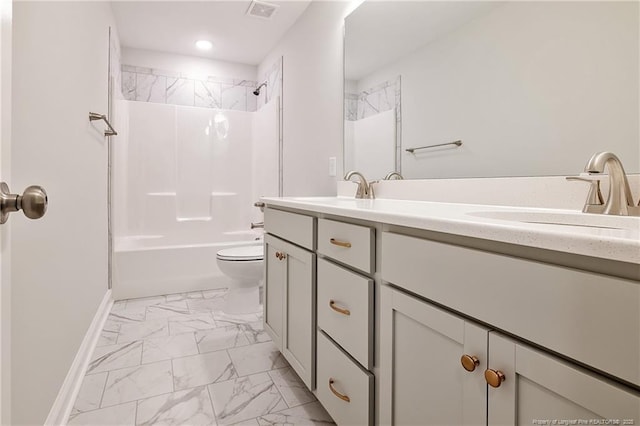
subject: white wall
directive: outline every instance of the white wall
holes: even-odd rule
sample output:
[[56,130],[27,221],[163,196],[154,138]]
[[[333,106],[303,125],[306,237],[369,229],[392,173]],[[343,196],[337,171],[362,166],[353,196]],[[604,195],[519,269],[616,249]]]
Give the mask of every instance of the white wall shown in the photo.
[[277,45],[261,63],[258,70],[259,75],[263,74],[266,67],[271,66],[279,56],[283,56],[283,196],[310,195],[336,195],[336,177],[330,177],[328,173],[329,157],[338,157],[338,178],[342,178],[343,98],[343,19],[353,6],[348,2],[312,2],[300,18]]
[[[252,138],[251,156],[252,160],[251,171],[252,185],[251,204],[257,201],[262,197],[277,197],[279,188],[279,128],[280,124],[279,115],[279,98],[277,95],[256,112],[252,114]],[[258,222],[263,221],[263,214],[258,208],[252,208],[252,222]]]
[[[638,4],[634,2],[508,2],[357,83],[360,90],[398,75],[402,75],[402,172],[405,177],[535,176],[580,173],[592,152],[615,151],[631,173],[640,170],[638,82]],[[404,152],[405,148],[459,140],[465,143],[459,148],[425,151],[415,155]]]
[[34,222],[15,215],[11,219],[13,236],[12,375],[12,424],[43,424],[87,330],[107,289],[107,142],[103,135],[104,123],[88,123],[89,111],[106,113],[108,106],[108,28],[113,22],[109,4],[102,2],[14,2],[13,63],[13,129],[12,160],[14,176],[11,189],[21,191],[30,184],[42,184],[49,194],[49,208],[43,219]]
[[170,71],[183,74],[184,77],[196,78],[210,76],[249,80],[255,81],[257,77],[257,69],[255,66],[196,57],[190,56],[123,47],[121,59],[122,64]]
[[[11,276],[10,229],[7,225],[0,229],[0,364],[0,424],[9,424],[11,411],[11,373],[10,369],[11,351]],[[0,180],[9,182],[11,178],[11,117],[11,60],[12,48],[12,0],[0,0]]]

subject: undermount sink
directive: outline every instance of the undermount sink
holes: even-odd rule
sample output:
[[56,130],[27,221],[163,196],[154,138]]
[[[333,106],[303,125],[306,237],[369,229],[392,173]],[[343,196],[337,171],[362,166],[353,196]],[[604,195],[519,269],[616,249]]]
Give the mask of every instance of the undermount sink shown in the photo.
[[533,211],[529,212],[521,211],[478,211],[466,213],[469,215],[477,217],[515,222],[549,225],[582,227],[606,229],[629,230],[637,231],[640,230],[640,217],[590,214],[579,212],[565,212],[561,213],[551,212],[543,212]]

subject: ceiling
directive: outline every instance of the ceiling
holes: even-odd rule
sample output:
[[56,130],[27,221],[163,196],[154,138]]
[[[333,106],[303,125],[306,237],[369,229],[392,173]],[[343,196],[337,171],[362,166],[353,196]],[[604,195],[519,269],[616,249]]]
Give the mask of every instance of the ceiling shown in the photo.
[[[210,0],[205,1],[115,1],[111,3],[120,40],[123,47],[137,48],[207,58],[257,66],[296,21],[308,6],[312,0],[267,1],[279,7],[270,19],[266,19],[247,15],[251,0],[234,0],[222,1]],[[202,39],[210,40],[214,46],[210,51],[201,51],[195,48],[194,43]]]

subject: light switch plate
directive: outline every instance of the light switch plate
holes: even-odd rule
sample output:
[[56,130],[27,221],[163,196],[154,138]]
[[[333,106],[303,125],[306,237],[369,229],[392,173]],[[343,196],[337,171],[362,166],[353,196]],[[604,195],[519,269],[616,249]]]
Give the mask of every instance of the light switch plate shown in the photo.
[[336,157],[329,157],[329,176],[334,177],[336,176],[337,172],[337,170]]

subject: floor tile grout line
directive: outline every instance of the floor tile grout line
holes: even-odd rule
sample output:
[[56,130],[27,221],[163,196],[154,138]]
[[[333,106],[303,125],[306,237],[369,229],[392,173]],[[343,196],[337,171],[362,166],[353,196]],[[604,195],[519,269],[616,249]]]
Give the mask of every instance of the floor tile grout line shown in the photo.
[[175,385],[175,375],[174,370],[173,359],[170,360],[171,372],[171,380],[173,392],[176,392]]
[[289,408],[293,408],[291,407],[290,407],[287,401],[284,397],[282,393],[277,385],[273,379],[273,377],[268,373],[270,372],[266,372],[267,376],[271,381],[274,387],[280,396],[280,399],[285,403],[283,404]]
[[[109,373],[123,370],[128,369],[136,368],[145,367],[155,364],[174,360],[172,359],[163,359],[165,360],[161,360],[150,362],[150,363],[134,365],[133,366],[121,367],[114,369],[110,370],[100,371],[96,373],[91,374],[91,375],[95,375],[105,373]],[[176,358],[174,359],[178,359],[180,358]]]
[[[111,405],[103,406],[100,407],[99,409],[115,407],[121,405],[128,404],[134,402],[137,404],[138,401],[143,401],[152,398],[157,397],[155,396],[168,395],[173,393],[175,392],[165,392],[163,393],[149,396],[142,398],[119,402]],[[85,412],[95,411],[97,410],[89,410]],[[102,400],[104,398],[104,394],[103,392],[103,396]],[[101,401],[101,406],[103,402],[104,401]],[[164,361],[159,361],[161,362],[165,362],[166,360]],[[145,364],[148,365],[150,364]]]
[[213,398],[211,394],[211,391],[209,387],[211,385],[205,385],[211,406],[214,417],[214,421],[218,424],[218,417],[216,411],[215,406],[213,402]]
[[145,344],[144,340],[141,340],[141,348],[140,361],[139,365],[143,365],[144,353],[144,346],[145,348],[144,342]]
[[105,395],[110,372],[108,371],[107,370],[107,375],[105,379],[105,383],[104,383],[102,392],[100,397],[99,408],[103,408],[102,406],[104,398],[104,394]]

